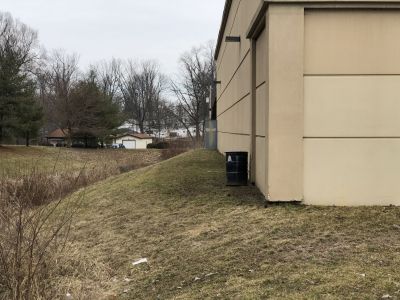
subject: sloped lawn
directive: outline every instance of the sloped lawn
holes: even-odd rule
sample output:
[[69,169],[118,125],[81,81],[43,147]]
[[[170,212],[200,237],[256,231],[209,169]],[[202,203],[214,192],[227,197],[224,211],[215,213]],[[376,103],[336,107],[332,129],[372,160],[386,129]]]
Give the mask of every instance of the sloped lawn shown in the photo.
[[[224,159],[219,153],[202,150],[187,153],[154,166],[124,174],[96,184],[85,191],[81,210],[75,219],[72,234],[72,241],[60,261],[55,279],[61,296],[68,292],[76,299],[254,299],[378,299],[385,298],[396,299],[400,298],[400,209],[393,207],[367,208],[310,207],[291,205],[280,205],[263,208],[263,198],[255,187],[231,188],[225,186]],[[137,265],[131,264],[146,257],[149,262]]]

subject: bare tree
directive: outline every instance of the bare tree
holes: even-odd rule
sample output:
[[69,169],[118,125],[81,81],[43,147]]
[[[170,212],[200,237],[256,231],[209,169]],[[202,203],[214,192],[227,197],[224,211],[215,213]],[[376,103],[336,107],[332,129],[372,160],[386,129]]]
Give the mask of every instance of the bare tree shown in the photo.
[[46,60],[46,64],[40,75],[40,85],[41,97],[45,103],[48,120],[56,125],[63,130],[67,130],[69,135],[71,135],[76,124],[77,120],[76,108],[72,101],[71,96],[71,92],[73,88],[77,83],[79,79],[78,56],[75,54],[70,55],[61,50],[55,50]]
[[173,104],[171,103],[167,100],[163,98],[160,98],[155,104],[154,109],[152,113],[153,118],[152,123],[152,128],[156,130],[156,134],[157,134],[159,138],[163,129],[169,129],[174,127],[175,122],[175,116],[173,113]]
[[197,142],[199,142],[204,131],[205,122],[208,112],[208,107],[206,101],[210,94],[210,87],[213,83],[215,71],[215,63],[213,58],[214,50],[211,41],[210,43],[194,48],[189,52],[183,54],[180,60],[181,72],[178,79],[171,83],[171,89],[179,103],[178,108],[184,110],[184,114],[175,113],[178,120],[188,131],[191,126],[195,126],[195,137]]
[[93,66],[92,65],[92,69],[96,74],[97,85],[101,88],[102,92],[110,98],[112,102],[117,104],[122,105],[121,85],[122,75],[122,61],[114,58],[110,61],[103,61]]
[[[38,56],[37,49],[38,43],[37,32],[32,29],[25,24],[15,19],[8,13],[0,13],[0,54],[2,58],[6,57],[8,55],[12,55],[13,58],[14,68],[27,72],[31,71],[34,64]],[[6,66],[2,65],[2,68],[12,66]]]
[[124,101],[125,112],[129,117],[137,122],[141,132],[145,133],[145,127],[151,127],[151,124],[154,119],[155,109],[161,99],[162,92],[164,92],[166,80],[159,70],[159,66],[154,61],[146,61],[136,64],[131,61],[128,63],[121,81],[121,89]]

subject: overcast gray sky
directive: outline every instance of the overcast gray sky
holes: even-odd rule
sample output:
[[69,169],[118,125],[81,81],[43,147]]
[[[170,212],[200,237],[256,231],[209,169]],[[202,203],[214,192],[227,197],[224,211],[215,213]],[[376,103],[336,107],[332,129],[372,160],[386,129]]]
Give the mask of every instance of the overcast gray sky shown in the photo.
[[15,17],[38,31],[41,44],[48,49],[64,49],[70,52],[77,52],[80,56],[81,67],[85,68],[92,62],[113,57],[121,58],[146,59],[154,59],[158,60],[164,72],[170,74],[176,73],[177,67],[177,61],[181,53],[196,45],[212,40],[216,40],[223,10],[224,0],[1,0],[0,10],[9,12]]

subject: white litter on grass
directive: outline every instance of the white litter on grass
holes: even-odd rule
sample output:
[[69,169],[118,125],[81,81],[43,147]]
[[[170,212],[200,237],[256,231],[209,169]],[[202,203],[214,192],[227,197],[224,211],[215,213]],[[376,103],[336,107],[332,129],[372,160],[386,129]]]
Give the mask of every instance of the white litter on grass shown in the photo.
[[133,266],[139,265],[144,263],[148,263],[148,259],[147,258],[143,258],[143,259],[138,260],[132,263]]
[[66,294],[66,299],[72,299],[72,295],[69,293]]
[[198,277],[195,277],[194,281],[198,281],[202,279]]
[[124,281],[127,282],[131,282],[132,280],[128,278],[125,278]]
[[389,294],[385,294],[387,295],[382,296],[382,299],[387,299],[392,298]]

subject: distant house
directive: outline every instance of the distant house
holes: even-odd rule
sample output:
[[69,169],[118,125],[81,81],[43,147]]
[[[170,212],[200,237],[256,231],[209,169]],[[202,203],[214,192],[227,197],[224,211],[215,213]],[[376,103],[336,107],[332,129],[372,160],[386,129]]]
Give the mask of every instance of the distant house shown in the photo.
[[48,145],[52,145],[55,147],[62,147],[66,146],[67,135],[66,135],[64,131],[60,129],[56,129],[49,133],[47,137],[46,137]]
[[[69,130],[67,129],[61,130],[63,129],[56,129],[51,132],[46,136],[47,144],[56,147],[63,147],[70,146],[74,148],[90,148],[94,149],[99,147],[98,140],[95,136],[82,132],[74,133],[73,136],[69,136]],[[70,142],[70,145],[67,143]]]
[[114,143],[119,145],[120,144],[124,145],[126,149],[147,149],[147,145],[152,143],[153,141],[152,137],[146,134],[130,133],[126,133],[118,136],[114,139]]

